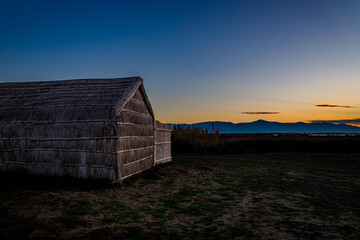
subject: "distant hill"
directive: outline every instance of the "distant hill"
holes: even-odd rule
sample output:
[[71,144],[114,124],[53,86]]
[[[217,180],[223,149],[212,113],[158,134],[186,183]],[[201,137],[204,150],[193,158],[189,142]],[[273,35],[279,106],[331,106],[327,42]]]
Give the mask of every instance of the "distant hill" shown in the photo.
[[345,134],[355,133],[360,134],[360,127],[353,126],[344,124],[322,123],[306,123],[302,122],[290,123],[285,123],[273,122],[262,120],[246,123],[239,123],[235,124],[231,122],[223,122],[219,121],[211,122],[204,122],[192,124],[180,124],[186,126],[195,127],[212,130],[213,128],[218,129],[220,133],[347,133]]

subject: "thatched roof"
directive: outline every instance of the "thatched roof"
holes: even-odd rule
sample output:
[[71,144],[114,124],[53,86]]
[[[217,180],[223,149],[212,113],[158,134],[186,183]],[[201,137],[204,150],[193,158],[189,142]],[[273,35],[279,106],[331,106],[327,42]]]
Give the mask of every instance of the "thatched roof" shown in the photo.
[[13,121],[54,121],[101,120],[112,119],[119,114],[126,103],[134,94],[138,88],[140,90],[152,116],[155,117],[143,86],[143,80],[139,77],[131,77],[127,78],[97,79],[85,79],[58,81],[26,82],[16,83],[0,83],[0,122]]

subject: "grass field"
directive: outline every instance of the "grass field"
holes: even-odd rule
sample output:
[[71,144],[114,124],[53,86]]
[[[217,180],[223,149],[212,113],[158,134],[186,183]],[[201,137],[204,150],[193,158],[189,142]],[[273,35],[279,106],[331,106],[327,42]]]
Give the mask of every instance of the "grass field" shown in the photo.
[[244,239],[360,239],[360,154],[332,153],[264,153],[260,154],[216,155],[175,155],[172,163],[154,168],[129,180],[123,187],[110,185],[104,182],[44,177],[23,177],[5,174],[0,175],[0,239],[28,238],[39,239],[61,239],[65,238],[76,239],[185,239],[203,238],[210,239],[230,239],[238,237]]

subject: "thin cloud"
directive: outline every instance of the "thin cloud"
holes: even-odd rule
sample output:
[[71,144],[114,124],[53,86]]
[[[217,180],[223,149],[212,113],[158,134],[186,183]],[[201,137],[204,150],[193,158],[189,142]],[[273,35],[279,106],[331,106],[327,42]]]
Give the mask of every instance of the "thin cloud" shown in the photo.
[[318,104],[320,105],[316,105],[316,107],[331,108],[354,108],[356,107],[343,105],[326,104]]
[[360,125],[360,118],[355,118],[357,119],[349,119],[333,120],[312,120],[308,122],[315,123],[326,123],[343,124],[349,124]]
[[280,114],[283,112],[242,112],[242,114],[249,114],[260,115],[275,114]]

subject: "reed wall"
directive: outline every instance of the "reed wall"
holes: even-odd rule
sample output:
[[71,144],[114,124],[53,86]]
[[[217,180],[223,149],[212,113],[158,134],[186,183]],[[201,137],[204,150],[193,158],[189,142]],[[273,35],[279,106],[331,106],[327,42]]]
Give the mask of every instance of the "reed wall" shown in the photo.
[[160,163],[164,163],[169,162],[172,160],[171,151],[171,135],[172,129],[171,125],[167,124],[160,123],[159,121],[155,121],[155,126],[154,124],[155,129],[154,133],[155,143],[155,150],[154,165],[156,165]]
[[118,138],[117,143],[119,174],[119,179],[121,180],[147,169],[153,166],[154,162],[153,156],[154,154],[154,119],[149,110],[147,105],[144,100],[144,97],[140,90],[137,90],[132,98],[127,103],[117,118],[117,133],[123,136]]
[[1,134],[0,139],[0,170],[5,171],[20,169],[25,169],[32,174],[43,174],[89,178],[107,178],[112,180],[116,180],[116,167],[117,169],[115,143],[118,139],[115,135],[116,121],[106,121],[102,122],[98,121],[75,122],[42,122],[29,120],[25,123],[2,123],[0,129]]

